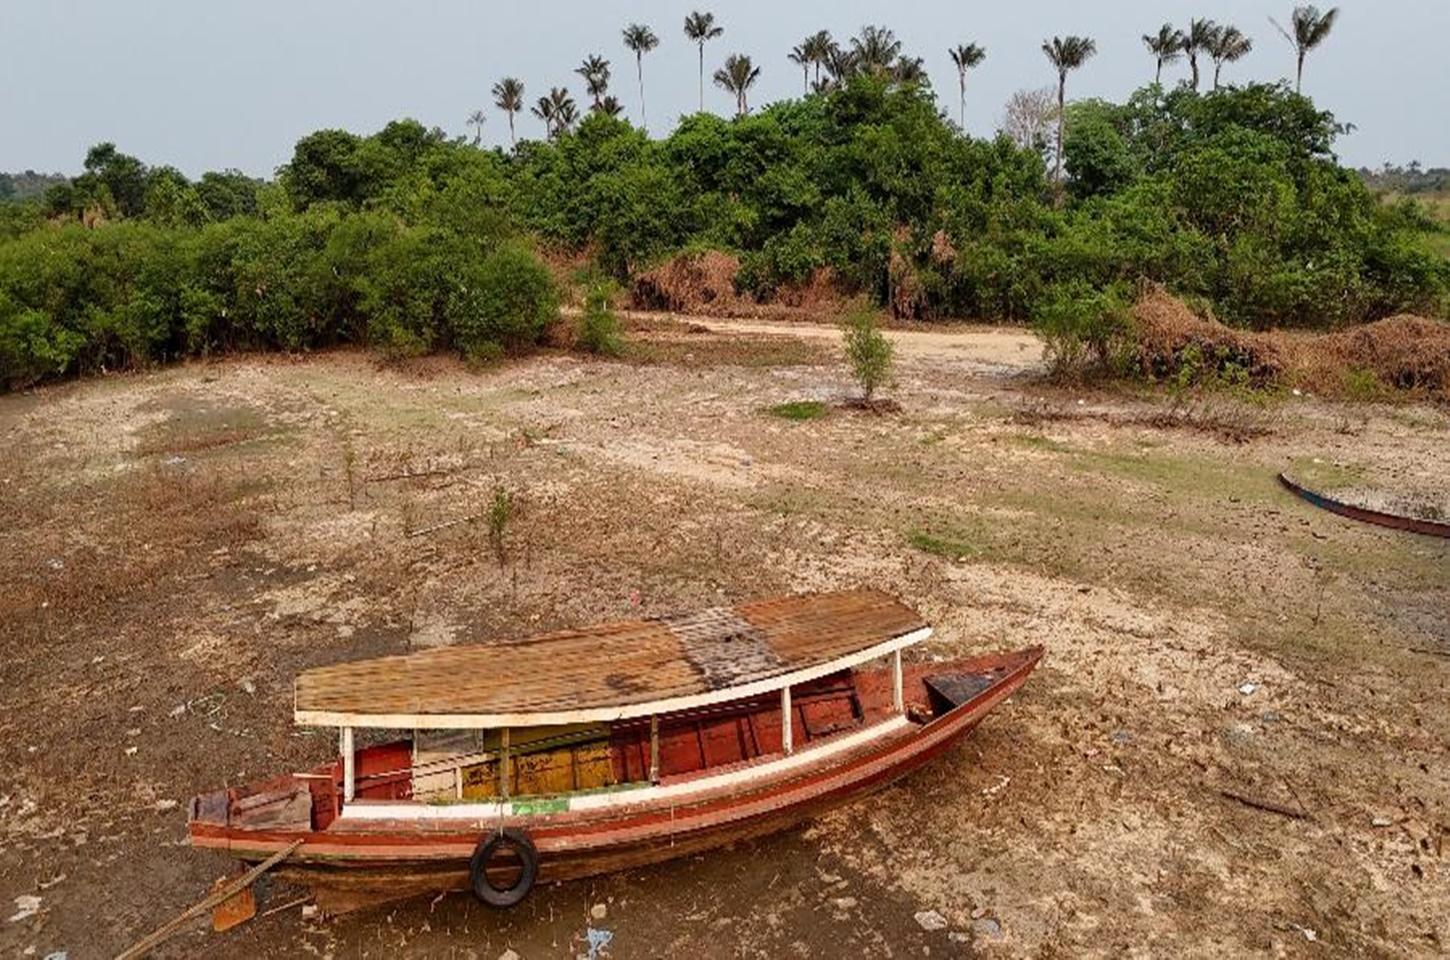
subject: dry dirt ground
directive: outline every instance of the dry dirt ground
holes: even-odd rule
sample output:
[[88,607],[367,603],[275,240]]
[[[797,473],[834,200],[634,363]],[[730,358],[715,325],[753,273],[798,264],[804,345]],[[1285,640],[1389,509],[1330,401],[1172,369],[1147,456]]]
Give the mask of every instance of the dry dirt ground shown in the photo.
[[[656,319],[637,322],[623,362],[547,354],[479,371],[440,358],[397,370],[359,353],[247,357],[64,385],[0,399],[0,953],[107,957],[201,897],[230,864],[184,845],[185,802],[193,792],[318,762],[335,750],[333,733],[292,727],[290,685],[299,669],[349,659],[794,591],[868,584],[899,592],[938,628],[920,657],[1044,643],[1048,656],[1029,684],[956,751],[894,787],[778,838],[644,871],[537,891],[521,908],[502,916],[458,895],[328,920],[306,919],[280,884],[260,891],[275,912],[221,936],[197,922],[160,955],[480,958],[585,956],[591,927],[608,957],[1436,956],[1450,950],[1450,874],[1441,848],[1450,825],[1450,543],[1343,521],[1287,496],[1273,478],[1286,467],[1326,484],[1442,493],[1450,470],[1450,417],[1421,406],[1339,406],[1293,395],[1261,401],[1044,387],[1032,343],[1015,332],[902,333],[894,415],[855,411],[833,338],[806,328]],[[484,511],[498,485],[516,498],[502,565],[478,523],[406,534]],[[789,421],[772,406],[821,400],[824,417]],[[946,928],[923,929],[920,911],[938,911]]]

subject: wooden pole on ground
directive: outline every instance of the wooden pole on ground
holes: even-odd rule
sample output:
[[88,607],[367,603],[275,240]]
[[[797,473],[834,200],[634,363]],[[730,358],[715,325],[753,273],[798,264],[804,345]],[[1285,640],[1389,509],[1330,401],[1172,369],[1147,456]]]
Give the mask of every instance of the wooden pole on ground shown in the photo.
[[210,895],[117,956],[115,960],[138,960],[163,942],[186,922],[202,915],[248,887],[267,871],[288,857],[305,842],[299,838],[236,880]]

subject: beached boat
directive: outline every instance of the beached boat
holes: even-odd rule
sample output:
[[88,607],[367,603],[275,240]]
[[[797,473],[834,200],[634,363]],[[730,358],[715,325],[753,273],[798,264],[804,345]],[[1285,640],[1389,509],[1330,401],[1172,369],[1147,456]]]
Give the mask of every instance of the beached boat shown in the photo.
[[1040,648],[933,663],[903,663],[901,651],[928,638],[931,630],[912,610],[884,593],[864,590],[799,596],[545,635],[514,642],[452,647],[309,670],[295,680],[295,721],[339,729],[340,755],[310,771],[200,795],[190,802],[190,841],[255,863],[296,845],[276,871],[311,888],[321,909],[334,913],[392,899],[458,888],[498,907],[519,902],[533,884],[637,867],[781,829],[913,770],[951,745],[1021,685],[1041,657]]

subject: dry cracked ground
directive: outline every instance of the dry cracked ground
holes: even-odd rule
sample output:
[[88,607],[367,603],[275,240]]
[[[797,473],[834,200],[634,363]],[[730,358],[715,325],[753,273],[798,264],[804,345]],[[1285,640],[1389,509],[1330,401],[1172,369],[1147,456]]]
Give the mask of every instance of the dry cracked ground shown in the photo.
[[[1427,406],[1342,406],[1294,396],[1260,400],[1052,388],[1040,382],[1035,342],[1013,331],[899,332],[895,414],[854,411],[833,335],[819,329],[636,318],[624,362],[548,354],[480,371],[442,360],[386,369],[364,354],[246,357],[63,385],[0,400],[0,950],[7,956],[108,957],[201,897],[232,865],[184,845],[185,800],[196,791],[322,761],[334,737],[291,726],[291,679],[316,664],[802,590],[872,584],[899,593],[938,628],[920,657],[1043,643],[1048,656],[1030,683],[957,750],[903,782],[791,833],[659,868],[541,890],[508,915],[456,895],[328,920],[304,917],[294,889],[264,887],[261,918],[219,936],[197,921],[158,955],[479,958],[589,955],[615,957],[1439,956],[1450,948],[1450,875],[1441,849],[1449,824],[1450,543],[1356,524],[1291,499],[1274,481],[1284,468],[1321,484],[1441,499],[1450,469],[1450,418]],[[500,487],[514,498],[502,561],[477,521]]]

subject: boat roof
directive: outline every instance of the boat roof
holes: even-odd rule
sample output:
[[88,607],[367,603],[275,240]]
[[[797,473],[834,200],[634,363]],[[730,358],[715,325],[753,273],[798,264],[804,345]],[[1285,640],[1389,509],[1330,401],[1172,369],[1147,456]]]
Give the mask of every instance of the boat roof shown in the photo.
[[694,708],[774,691],[863,663],[926,639],[931,631],[915,612],[890,595],[873,589],[793,596],[551,633],[513,641],[454,646],[311,669],[297,676],[294,687],[295,721],[300,724],[407,729],[493,728],[603,722]]

